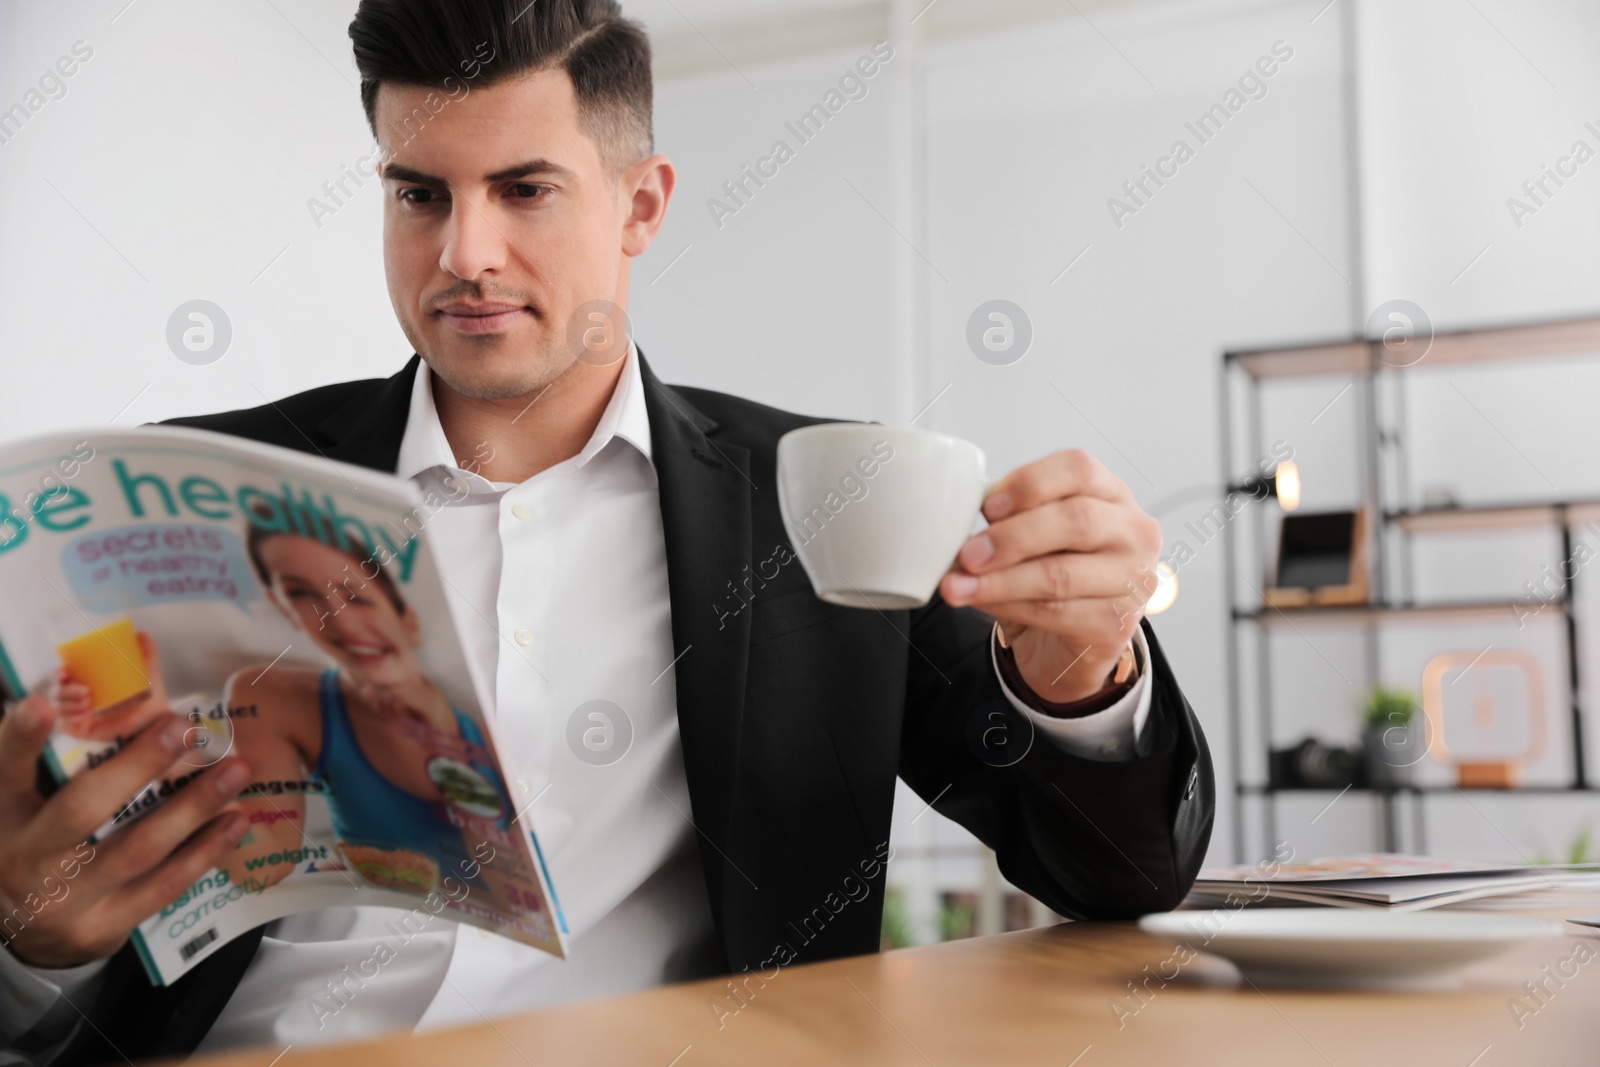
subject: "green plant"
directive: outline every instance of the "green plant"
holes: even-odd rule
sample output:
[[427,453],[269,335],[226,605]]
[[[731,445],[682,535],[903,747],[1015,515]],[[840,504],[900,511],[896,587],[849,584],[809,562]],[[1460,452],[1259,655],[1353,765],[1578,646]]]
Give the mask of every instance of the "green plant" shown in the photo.
[[1590,856],[1589,851],[1592,833],[1589,825],[1585,824],[1579,831],[1571,845],[1567,862],[1571,864],[1585,864],[1595,862],[1595,858]]
[[939,916],[940,940],[945,941],[955,940],[975,936],[975,912],[972,907],[962,903],[950,902],[941,906]]
[[[886,891],[880,931],[880,950],[909,947],[915,943],[904,899],[898,890],[892,888]],[[937,917],[939,938],[942,942],[975,936],[975,911],[972,906],[959,898],[960,894],[945,894]]]
[[1417,711],[1416,699],[1413,692],[1403,687],[1392,687],[1377,685],[1368,694],[1362,709],[1363,720],[1368,727],[1384,729],[1407,726]]
[[880,948],[885,950],[908,947],[913,944],[909,923],[903,898],[897,889],[888,889],[885,895],[880,934]]
[[1600,855],[1592,855],[1589,850],[1593,840],[1593,827],[1586,822],[1579,830],[1569,845],[1565,861],[1554,859],[1542,850],[1536,851],[1532,857],[1532,865],[1543,866],[1562,863],[1572,866],[1582,865],[1591,867],[1600,866]]

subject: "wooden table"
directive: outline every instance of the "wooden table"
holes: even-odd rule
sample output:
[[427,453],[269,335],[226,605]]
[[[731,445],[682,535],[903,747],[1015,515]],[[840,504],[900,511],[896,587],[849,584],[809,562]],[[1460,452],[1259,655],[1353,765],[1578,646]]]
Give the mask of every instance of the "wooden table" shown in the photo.
[[[1151,977],[1141,1005],[1127,986],[1154,971],[1172,975],[1173,944],[1143,934],[1130,924],[1068,923],[1049,928],[783,969],[764,985],[751,978],[742,1009],[721,980],[690,983],[414,1037],[402,1035],[359,1044],[287,1053],[275,1067],[456,1067],[542,1067],[546,1064],[626,1064],[663,1067],[733,1064],[1011,1065],[1187,1067],[1277,1064],[1486,1066],[1600,1064],[1600,939],[1555,938],[1474,966],[1462,974],[1461,989],[1447,993],[1310,992],[1252,988],[1226,962],[1201,954],[1164,985]],[[197,1067],[266,1067],[275,1049],[190,1061]],[[1542,1007],[1522,986],[1542,980],[1547,990]],[[1562,965],[1578,973],[1557,985]]]

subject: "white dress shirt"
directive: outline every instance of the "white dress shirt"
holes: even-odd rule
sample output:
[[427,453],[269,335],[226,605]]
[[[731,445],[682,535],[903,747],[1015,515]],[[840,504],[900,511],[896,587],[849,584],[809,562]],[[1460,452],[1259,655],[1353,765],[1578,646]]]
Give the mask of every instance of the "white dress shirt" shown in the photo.
[[[631,345],[616,390],[583,450],[519,484],[493,483],[458,464],[441,427],[425,363],[416,375],[396,472],[423,487],[456,478],[439,497],[459,500],[430,519],[427,536],[444,572],[457,628],[520,807],[528,804],[570,932],[566,960],[440,917],[342,1005],[326,997],[325,984],[346,966],[371,957],[395,908],[331,907],[272,923],[234,996],[198,1049],[205,1052],[250,1045],[298,1046],[364,1038],[393,1029],[446,1027],[576,999],[624,993],[713,972],[721,965],[692,824],[677,718],[665,551],[649,424],[637,352]],[[69,1026],[78,1015],[60,1011],[59,996],[87,1009],[104,963],[64,969],[28,968],[0,949],[0,1042],[7,1046],[29,1027]],[[1105,711],[1074,720],[1050,719],[1006,695],[1051,742],[1090,759],[1128,760],[1150,708],[1149,654],[1141,632],[1136,638],[1145,666],[1133,690]],[[584,758],[569,745],[569,719],[596,699],[620,708],[632,741]],[[49,1050],[19,1062],[46,1063]]]

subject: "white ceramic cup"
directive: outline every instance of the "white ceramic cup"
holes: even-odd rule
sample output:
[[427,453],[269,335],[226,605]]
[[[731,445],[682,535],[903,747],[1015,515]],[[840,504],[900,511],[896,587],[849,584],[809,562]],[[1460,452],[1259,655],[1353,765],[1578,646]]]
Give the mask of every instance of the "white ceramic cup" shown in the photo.
[[938,433],[855,423],[813,425],[787,433],[778,442],[777,469],[780,510],[796,553],[819,599],[844,606],[889,610],[920,607],[929,601],[973,528],[988,487],[983,451],[968,441]]

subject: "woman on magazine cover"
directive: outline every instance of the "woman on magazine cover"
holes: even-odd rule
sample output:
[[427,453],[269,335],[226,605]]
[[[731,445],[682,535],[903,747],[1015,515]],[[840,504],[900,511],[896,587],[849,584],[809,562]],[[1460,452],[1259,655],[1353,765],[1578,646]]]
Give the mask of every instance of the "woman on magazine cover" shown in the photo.
[[[418,893],[429,892],[442,876],[454,876],[478,891],[489,889],[475,860],[494,853],[467,839],[462,824],[486,821],[502,832],[509,826],[510,801],[486,740],[474,720],[453,707],[425,675],[416,654],[423,642],[420,621],[388,572],[357,545],[341,548],[331,527],[317,515],[318,538],[274,528],[263,511],[247,532],[246,550],[268,596],[290,622],[337,665],[322,670],[261,664],[238,670],[229,678],[224,699],[233,719],[235,746],[250,762],[264,791],[246,801],[260,821],[229,872],[272,885],[305,861],[304,792],[324,792],[345,859],[370,885]],[[264,855],[275,862],[250,866]]]
[[[416,655],[422,643],[420,620],[387,571],[357,546],[340,547],[327,520],[315,515],[317,538],[278,528],[264,503],[257,508],[246,537],[247,553],[268,598],[293,626],[337,665],[321,669],[263,663],[236,670],[226,682],[223,704],[231,721],[231,748],[248,760],[255,782],[239,801],[253,826],[225,867],[231,882],[262,890],[306,866],[339,867],[338,857],[325,856],[305,834],[305,795],[324,796],[345,862],[373,886],[425,895],[449,875],[494,898],[486,903],[501,907],[518,903],[504,876],[486,880],[484,864],[497,854],[489,842],[469,839],[462,826],[490,826],[489,836],[501,836],[510,826],[511,802],[477,722],[451,705],[424,673]],[[169,709],[156,640],[144,630],[136,633],[151,689],[114,709],[116,728],[129,735]],[[83,719],[78,736],[105,732],[89,709],[89,692],[63,667],[54,678],[64,727]]]

